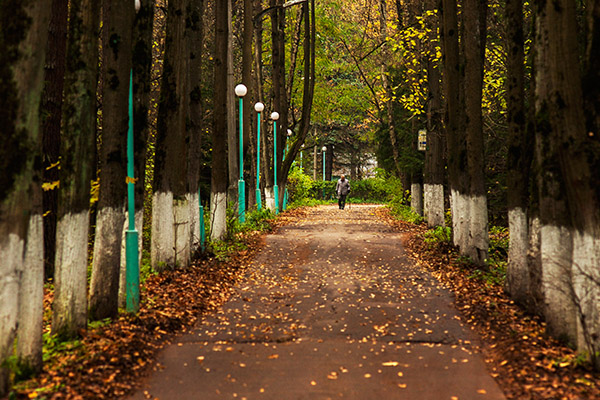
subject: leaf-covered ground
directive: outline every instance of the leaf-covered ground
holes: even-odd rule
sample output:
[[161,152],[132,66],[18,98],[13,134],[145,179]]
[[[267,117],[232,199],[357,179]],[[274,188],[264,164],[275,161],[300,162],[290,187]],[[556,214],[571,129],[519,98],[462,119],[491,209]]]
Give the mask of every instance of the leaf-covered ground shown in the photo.
[[[154,366],[157,352],[178,334],[190,330],[203,315],[209,315],[226,301],[248,265],[265,243],[261,234],[250,234],[246,236],[248,249],[239,253],[226,262],[218,262],[214,259],[201,260],[187,270],[170,271],[148,280],[143,290],[141,310],[137,317],[124,316],[111,323],[89,330],[81,341],[65,345],[61,352],[56,352],[46,365],[44,373],[33,380],[21,384],[16,394],[18,398],[77,399],[117,399],[129,394],[143,376]],[[448,248],[432,247],[423,240],[424,227],[407,224],[394,220],[385,209],[379,209],[376,216],[402,232],[403,243],[407,251],[418,264],[426,268],[453,291],[463,320],[483,339],[480,350],[485,356],[489,371],[499,384],[509,399],[600,399],[600,379],[580,363],[574,352],[546,336],[543,323],[523,313],[507,296],[501,287],[473,277],[473,271],[459,266],[454,266],[456,257]],[[286,213],[277,221],[278,226],[306,217],[308,211],[300,209]]]
[[405,247],[416,262],[430,269],[437,278],[452,289],[456,297],[455,304],[468,323],[483,340],[482,350],[486,357],[486,362],[492,375],[501,386],[508,399],[563,400],[577,400],[600,399],[600,376],[589,369],[572,349],[564,346],[547,335],[545,325],[539,318],[527,314],[509,298],[502,286],[477,278],[473,270],[457,262],[457,255],[447,246],[431,246],[422,238],[427,228],[404,223],[391,218],[385,209],[379,216],[386,219],[399,230],[406,233],[404,240]]

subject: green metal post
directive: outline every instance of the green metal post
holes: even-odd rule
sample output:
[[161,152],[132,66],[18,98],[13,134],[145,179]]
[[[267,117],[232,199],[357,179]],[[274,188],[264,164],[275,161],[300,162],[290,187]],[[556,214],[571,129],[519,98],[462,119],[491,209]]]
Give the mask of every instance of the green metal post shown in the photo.
[[198,192],[199,200],[199,217],[200,243],[201,251],[203,252],[205,251],[206,235],[205,229],[204,214],[204,209],[202,205],[201,198],[201,192],[199,188]]
[[278,214],[279,212],[279,200],[278,196],[279,194],[277,182],[277,131],[276,124],[277,126],[277,122],[275,119],[273,127],[274,133],[274,189],[275,213]]
[[260,139],[261,117],[261,113],[257,111],[257,146],[256,175],[256,198],[257,208],[260,212],[261,208],[261,202],[260,179]]
[[127,172],[128,198],[128,213],[129,225],[126,234],[126,311],[132,313],[137,313],[139,309],[139,265],[138,232],[135,228],[135,206],[134,199],[135,195],[134,188],[134,154],[133,121],[133,72],[131,69],[130,74],[129,103],[129,122],[127,146],[127,157],[128,161]]
[[243,98],[239,96],[239,171],[238,194],[238,200],[239,220],[241,223],[245,222],[245,183],[243,175]]

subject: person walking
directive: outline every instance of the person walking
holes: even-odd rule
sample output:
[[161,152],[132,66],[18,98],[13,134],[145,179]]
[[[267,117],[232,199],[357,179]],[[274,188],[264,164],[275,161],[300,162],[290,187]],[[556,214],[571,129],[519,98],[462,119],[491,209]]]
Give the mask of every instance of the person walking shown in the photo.
[[336,188],[336,192],[338,197],[338,201],[339,209],[344,209],[345,205],[346,198],[350,191],[350,185],[348,180],[346,180],[344,175],[341,175],[341,176],[337,183]]

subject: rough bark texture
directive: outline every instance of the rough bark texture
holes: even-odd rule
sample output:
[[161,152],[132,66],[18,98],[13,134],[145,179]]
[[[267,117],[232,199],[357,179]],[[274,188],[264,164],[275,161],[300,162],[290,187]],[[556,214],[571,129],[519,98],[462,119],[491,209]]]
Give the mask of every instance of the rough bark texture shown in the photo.
[[53,307],[52,332],[62,336],[75,336],[87,326],[87,254],[88,240],[90,183],[95,171],[93,159],[95,142],[96,118],[96,88],[98,72],[98,45],[100,6],[99,2],[90,0],[75,0],[70,3],[69,19],[70,23],[67,47],[67,59],[63,113],[63,136],[61,144],[61,162],[57,236],[57,249],[55,271],[55,295]]
[[[401,173],[400,164],[400,158],[395,126],[393,107],[394,103],[393,98],[394,94],[389,80],[387,63],[390,58],[386,44],[382,44],[382,50],[381,75],[382,85],[384,89],[386,98],[385,102],[385,107],[387,119],[387,127],[391,144],[394,163],[396,170],[395,172],[399,177]],[[387,29],[388,14],[387,9],[386,0],[380,0],[379,4],[380,16],[380,40],[385,43],[388,34]]]
[[489,244],[487,202],[485,184],[485,173],[483,129],[481,107],[483,76],[483,63],[485,54],[487,2],[478,0],[463,0],[463,11],[464,33],[463,37],[465,64],[464,92],[465,96],[465,127],[467,150],[467,169],[469,176],[469,224],[469,236],[465,247],[461,249],[461,253],[470,257],[475,264],[481,266],[485,265],[487,258]]
[[234,41],[234,36],[232,20],[233,16],[232,4],[233,0],[225,0],[229,9],[228,14],[228,32],[227,46],[228,46],[226,63],[227,73],[227,85],[223,88],[227,97],[227,115],[226,119],[227,125],[227,143],[228,167],[229,171],[228,176],[228,196],[227,203],[233,205],[233,210],[238,210],[238,204],[239,156],[238,113],[238,99],[235,95],[234,88],[238,84],[235,80],[233,45]]
[[227,93],[223,90],[227,88],[227,59],[228,47],[227,43],[229,26],[228,21],[229,8],[228,1],[215,3],[215,31],[214,90],[214,99],[212,143],[211,198],[211,239],[222,239],[226,232],[226,215],[227,171],[228,166],[227,161]]
[[442,0],[440,9],[442,17],[441,36],[443,59],[443,91],[446,102],[445,121],[447,144],[449,186],[451,191],[451,203],[454,245],[464,246],[465,231],[464,223],[466,216],[465,197],[467,192],[466,171],[467,158],[464,134],[460,128],[460,85],[461,79],[459,67],[458,25],[456,0]]
[[[3,142],[0,167],[3,172],[0,181],[0,279],[0,396],[6,395],[9,387],[9,372],[4,363],[13,351],[13,344],[20,316],[27,317],[28,322],[41,322],[42,307],[38,299],[30,307],[18,305],[20,293],[32,286],[39,288],[43,281],[43,261],[41,257],[31,257],[31,251],[42,251],[43,232],[41,228],[41,160],[42,139],[39,109],[44,82],[44,60],[48,23],[50,15],[50,1],[28,1],[6,3],[0,12],[0,87],[2,91],[0,118]],[[41,359],[41,345],[38,331],[21,331],[23,343],[38,341],[37,345],[29,351],[18,350],[22,360],[39,367]],[[28,315],[20,315],[24,310]],[[27,323],[29,330],[33,324]]]
[[[567,198],[567,190],[560,163],[560,144],[567,129],[576,129],[577,124],[570,128],[565,125],[569,110],[564,108],[573,106],[565,96],[570,90],[565,87],[567,76],[557,76],[559,59],[565,60],[571,57],[577,57],[573,49],[563,48],[566,44],[557,32],[558,38],[553,35],[554,27],[560,26],[560,15],[551,3],[539,0],[536,4],[537,18],[536,40],[537,50],[536,65],[540,67],[536,71],[536,144],[537,167],[540,172],[539,197],[540,204],[542,285],[545,306],[544,312],[549,329],[553,334],[575,342],[577,335],[576,312],[572,294],[574,288],[572,266],[573,240]],[[576,76],[578,72],[576,68],[567,72]],[[555,53],[560,48],[566,53]],[[556,39],[560,43],[552,43]]]
[[53,184],[59,181],[59,167],[61,119],[66,58],[68,0],[52,0],[52,8],[48,36],[48,42],[46,50],[45,85],[42,101],[43,129],[43,181],[52,185],[52,189],[43,191],[44,251],[45,274],[46,280],[54,276],[54,262],[56,250],[56,233],[58,198],[58,187]]
[[507,0],[506,5],[506,22],[507,36],[506,40],[507,66],[507,116],[508,124],[507,193],[509,213],[510,242],[509,249],[509,259],[507,269],[507,288],[512,297],[519,303],[527,306],[531,297],[529,291],[530,285],[529,272],[527,262],[528,233],[529,173],[532,157],[532,141],[531,132],[526,129],[526,115],[524,101],[524,41],[523,18],[523,0]]
[[[427,149],[425,157],[424,178],[424,213],[429,227],[445,226],[444,210],[444,196],[445,158],[444,153],[445,139],[442,124],[442,107],[440,81],[440,65],[434,59],[438,39],[436,28],[439,24],[439,19],[436,15],[432,20],[433,27],[430,32],[428,42],[430,47],[428,50],[429,56],[427,60],[427,83],[428,87],[427,112]],[[428,0],[426,6],[429,11],[436,8],[436,0]]]
[[95,321],[118,315],[118,298],[123,224],[125,219],[126,189],[127,147],[130,74],[132,66],[132,27],[134,19],[134,3],[115,0],[103,0],[103,59],[102,63],[103,93],[102,140],[100,158],[100,191],[97,212],[89,306],[90,318]]
[[[170,215],[182,218],[182,220],[175,219],[171,225],[165,224],[158,225],[153,222],[152,237],[152,267],[159,270],[167,266],[185,266],[189,261],[190,254],[189,245],[180,248],[177,243],[183,245],[185,241],[177,242],[177,238],[189,231],[189,207],[187,194],[188,186],[187,166],[186,124],[189,91],[188,59],[189,55],[185,30],[187,5],[187,0],[176,0],[168,3],[167,20],[163,77],[161,87],[157,128],[154,192],[172,198],[175,204],[170,204],[166,201],[162,202],[164,209],[153,209],[153,214],[167,222],[170,207]],[[179,208],[188,208],[187,214],[174,209],[175,205]],[[165,257],[170,251],[171,255]]]
[[199,211],[199,202],[198,195],[202,157],[202,150],[201,146],[203,125],[202,86],[204,80],[202,74],[202,63],[204,36],[204,12],[205,4],[204,0],[190,0],[190,10],[187,13],[187,25],[189,32],[189,77],[190,81],[189,88],[189,122],[187,143],[189,147],[188,158],[188,191],[190,198],[190,251],[195,252],[198,248],[200,242]]

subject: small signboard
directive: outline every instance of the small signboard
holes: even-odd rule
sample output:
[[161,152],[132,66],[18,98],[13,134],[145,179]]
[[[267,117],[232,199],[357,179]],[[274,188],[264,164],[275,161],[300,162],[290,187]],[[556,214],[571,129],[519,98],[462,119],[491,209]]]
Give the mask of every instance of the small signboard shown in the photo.
[[427,134],[426,130],[422,129],[418,131],[418,150],[421,151],[426,151],[427,143]]

